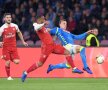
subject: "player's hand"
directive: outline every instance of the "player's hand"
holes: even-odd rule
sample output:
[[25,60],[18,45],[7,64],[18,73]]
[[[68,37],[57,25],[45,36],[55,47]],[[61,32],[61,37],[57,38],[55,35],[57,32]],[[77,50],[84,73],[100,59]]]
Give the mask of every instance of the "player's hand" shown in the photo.
[[46,26],[49,25],[49,21],[45,21],[44,23]]
[[51,29],[49,28],[47,28],[47,30],[49,33]]
[[93,33],[93,30],[90,30],[85,33],[89,34]]
[[23,43],[24,46],[28,46],[28,43],[24,42]]
[[3,45],[3,42],[0,42],[0,47],[4,46]]

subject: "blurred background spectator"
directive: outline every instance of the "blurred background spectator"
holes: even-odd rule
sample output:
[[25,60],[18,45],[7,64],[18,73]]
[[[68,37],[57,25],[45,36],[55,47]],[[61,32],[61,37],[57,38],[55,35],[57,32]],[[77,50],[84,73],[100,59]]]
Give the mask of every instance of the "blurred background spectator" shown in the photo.
[[7,12],[13,13],[12,14],[13,22],[19,25],[20,28],[24,36],[24,39],[27,41],[33,41],[34,45],[39,40],[33,29],[32,23],[36,21],[36,17],[42,15],[44,15],[46,18],[50,23],[47,27],[50,28],[54,28],[52,27],[58,26],[59,20],[64,18],[65,20],[66,18],[68,26],[67,30],[75,34],[80,34],[86,32],[88,29],[97,27],[99,31],[98,38],[100,41],[104,40],[108,40],[108,0],[0,0],[0,27],[3,23],[3,22],[2,18],[4,13]]

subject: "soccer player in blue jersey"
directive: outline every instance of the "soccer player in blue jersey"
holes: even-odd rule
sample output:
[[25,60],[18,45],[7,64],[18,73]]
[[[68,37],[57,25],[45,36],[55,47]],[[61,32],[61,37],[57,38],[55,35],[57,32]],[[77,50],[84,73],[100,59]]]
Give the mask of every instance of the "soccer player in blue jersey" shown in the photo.
[[[92,72],[87,64],[86,56],[85,51],[85,47],[79,45],[75,45],[74,42],[74,40],[81,40],[85,38],[86,38],[87,35],[93,32],[91,31],[93,30],[90,30],[82,34],[78,35],[71,34],[71,33],[66,30],[67,26],[67,24],[66,20],[62,19],[64,20],[60,20],[59,24],[60,28],[57,27],[48,31],[50,31],[50,34],[52,34],[56,36],[61,42],[64,48],[67,49],[74,57],[74,54],[79,53],[80,53],[81,58],[84,66],[83,69],[85,71],[90,74],[92,74]],[[55,69],[68,68],[66,64],[68,63],[61,63],[59,64],[54,65],[50,64],[47,71],[47,73],[48,73],[53,70]]]

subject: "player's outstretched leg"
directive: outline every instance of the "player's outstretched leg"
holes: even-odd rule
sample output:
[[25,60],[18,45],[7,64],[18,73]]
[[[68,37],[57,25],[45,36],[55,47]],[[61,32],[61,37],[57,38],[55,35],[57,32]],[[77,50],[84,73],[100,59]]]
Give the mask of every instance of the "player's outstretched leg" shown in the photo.
[[[47,70],[47,74],[48,73],[53,70],[56,69],[64,69],[64,68],[68,69],[72,67],[68,64],[66,63],[62,63],[54,65],[50,64]],[[72,71],[74,73],[80,73],[78,74],[84,73],[82,71],[75,67],[74,67]]]
[[80,56],[81,56],[84,67],[83,70],[90,74],[92,74],[92,72],[88,66],[87,64],[85,52],[85,48],[83,47],[81,47],[80,52]]
[[72,66],[67,65],[69,64],[63,63],[59,63],[61,64],[52,65],[51,63],[48,67],[47,72],[48,73],[53,70],[56,69],[62,69],[67,68],[67,69],[71,67]]
[[49,55],[44,55],[42,54],[38,63],[36,63],[29,67],[27,71],[24,71],[21,78],[21,79],[23,83],[26,79],[27,77],[27,73],[28,74],[33,71],[42,66],[45,62],[48,56]]
[[26,79],[27,78],[27,74],[33,71],[38,68],[38,65],[36,63],[31,66],[30,67],[27,71],[24,71],[21,78],[21,79],[23,83]]

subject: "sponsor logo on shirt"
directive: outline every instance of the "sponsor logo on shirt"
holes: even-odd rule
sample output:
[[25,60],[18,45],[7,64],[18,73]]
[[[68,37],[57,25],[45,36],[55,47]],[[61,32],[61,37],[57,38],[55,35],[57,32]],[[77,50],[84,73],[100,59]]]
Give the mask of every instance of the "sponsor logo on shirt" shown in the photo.
[[5,35],[5,38],[10,38],[15,37],[15,34],[13,33],[7,33],[9,34]]

